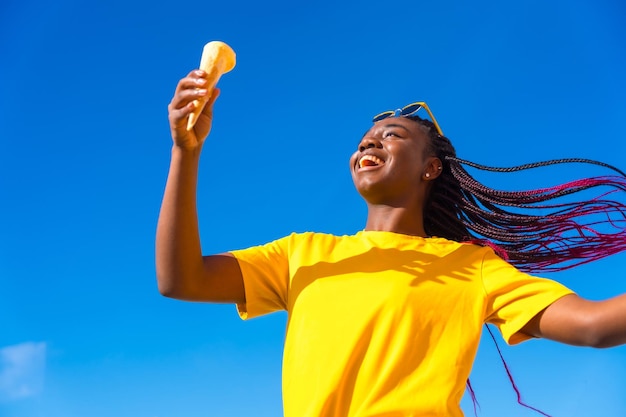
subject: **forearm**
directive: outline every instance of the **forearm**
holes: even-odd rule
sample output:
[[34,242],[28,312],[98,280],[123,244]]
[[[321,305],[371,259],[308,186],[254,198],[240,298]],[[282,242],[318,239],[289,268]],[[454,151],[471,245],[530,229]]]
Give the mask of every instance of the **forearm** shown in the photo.
[[196,198],[197,190],[197,180],[200,152],[200,148],[193,150],[183,150],[175,145],[172,150],[171,162],[157,227],[156,240],[156,268],[159,291],[164,295],[176,298],[184,297],[202,273],[202,254],[199,233]]
[[199,162],[202,145],[210,132],[213,105],[220,92],[217,88],[213,89],[207,102],[203,107],[194,126],[188,130],[188,118],[199,102],[207,97],[207,73],[200,70],[193,70],[178,83],[174,96],[168,107],[168,114],[173,143],[170,167],[157,226],[156,241],[156,269],[159,291],[165,296],[193,301],[226,302],[245,303],[245,294],[242,275],[237,260],[230,254],[203,256],[200,241],[196,199]]

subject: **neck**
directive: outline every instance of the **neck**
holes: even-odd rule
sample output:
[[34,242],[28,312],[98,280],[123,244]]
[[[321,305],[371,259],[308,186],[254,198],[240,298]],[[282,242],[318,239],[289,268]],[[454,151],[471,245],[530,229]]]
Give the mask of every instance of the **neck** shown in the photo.
[[421,207],[395,207],[387,205],[380,205],[368,204],[368,215],[366,225],[364,230],[369,231],[385,231],[415,236],[427,237],[423,224],[423,215]]

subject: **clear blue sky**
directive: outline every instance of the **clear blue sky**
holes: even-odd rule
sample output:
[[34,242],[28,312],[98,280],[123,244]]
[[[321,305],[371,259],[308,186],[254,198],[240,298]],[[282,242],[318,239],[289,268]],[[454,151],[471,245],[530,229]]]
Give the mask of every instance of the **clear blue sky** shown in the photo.
[[[231,306],[186,303],[163,298],[156,291],[154,260],[155,226],[168,167],[170,147],[166,108],[178,79],[198,65],[203,44],[211,40],[226,40],[237,52],[238,66],[220,80],[222,94],[216,105],[214,129],[204,150],[200,175],[199,208],[204,252],[211,253],[264,243],[293,231],[355,232],[364,226],[365,206],[352,186],[346,161],[375,113],[426,99],[461,157],[488,164],[504,166],[551,158],[575,156],[598,159],[626,168],[626,25],[626,6],[619,0],[498,2],[275,1],[189,2],[3,0],[0,10],[0,417],[60,417],[277,416],[281,414],[280,371],[285,314],[278,314],[242,323]],[[533,341],[502,349],[526,401],[557,417],[626,416],[626,348],[599,350],[569,347],[546,341]],[[519,406],[490,340],[484,339],[471,377],[482,409],[480,417],[536,416]],[[626,292],[626,253],[553,276],[588,298],[599,299]],[[558,171],[533,172],[511,178],[494,177],[492,184],[516,189],[582,173],[579,167]],[[467,399],[462,403],[468,416],[474,415]]]

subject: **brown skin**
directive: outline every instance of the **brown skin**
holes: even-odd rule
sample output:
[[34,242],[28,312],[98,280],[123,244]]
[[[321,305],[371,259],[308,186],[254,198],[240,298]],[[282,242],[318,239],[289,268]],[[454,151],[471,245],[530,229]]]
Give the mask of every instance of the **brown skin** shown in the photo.
[[[442,163],[439,159],[425,153],[427,138],[420,125],[406,118],[389,118],[376,123],[363,137],[356,151],[349,160],[353,181],[358,191],[364,198],[368,206],[368,215],[365,230],[388,231],[425,237],[426,235],[423,224],[423,206],[430,188],[430,182],[440,175]],[[363,155],[372,155],[382,162],[376,166],[359,167],[358,163]]]
[[[213,103],[219,94],[217,89],[205,106],[195,127],[190,132],[186,131],[186,120],[194,108],[193,101],[206,96],[206,73],[196,69],[180,81],[168,109],[173,144],[170,168],[158,223],[156,241],[156,266],[159,291],[165,296],[192,301],[243,303],[245,299],[242,275],[236,259],[228,253],[208,256],[202,256],[196,207],[197,177],[201,148],[211,128]],[[351,172],[355,186],[368,205],[368,214],[365,230],[385,231],[426,237],[423,222],[423,205],[433,180],[440,175],[441,160],[425,152],[428,138],[418,123],[404,118],[389,118],[378,122],[364,135],[350,161]],[[576,295],[568,295],[556,301],[530,321],[522,330],[525,334],[580,346],[608,347],[626,343],[626,294],[600,302],[586,300]],[[371,166],[360,168],[358,162],[364,154],[369,156]]]
[[626,344],[626,294],[602,301],[590,301],[573,294],[563,297],[556,301],[535,317],[523,328],[522,332],[535,337],[540,337],[572,345],[603,348]]
[[242,303],[245,299],[242,276],[236,259],[229,254],[202,256],[196,207],[197,178],[200,155],[203,144],[211,128],[213,105],[220,91],[216,89],[205,106],[194,128],[190,131],[186,130],[187,117],[194,109],[194,100],[204,97],[209,93],[203,88],[207,82],[207,76],[205,72],[196,69],[180,81],[168,109],[173,144],[170,167],[157,228],[156,243],[156,268],[159,291],[165,296],[192,301],[233,302]]

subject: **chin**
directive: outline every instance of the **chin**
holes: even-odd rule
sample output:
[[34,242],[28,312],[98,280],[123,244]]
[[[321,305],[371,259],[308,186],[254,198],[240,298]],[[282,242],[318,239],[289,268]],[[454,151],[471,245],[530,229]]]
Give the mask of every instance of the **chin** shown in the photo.
[[360,184],[356,188],[361,197],[369,204],[382,204],[386,201],[388,201],[388,197],[386,192],[386,187],[378,183],[368,183],[364,184]]

